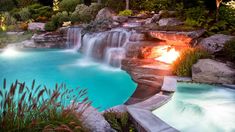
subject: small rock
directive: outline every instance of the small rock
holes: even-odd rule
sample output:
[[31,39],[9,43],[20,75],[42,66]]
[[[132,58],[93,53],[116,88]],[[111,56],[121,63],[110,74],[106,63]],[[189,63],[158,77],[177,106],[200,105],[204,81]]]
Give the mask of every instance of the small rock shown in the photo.
[[184,23],[176,18],[163,18],[161,19],[160,19],[158,23],[160,27],[161,26],[174,26],[181,25]]
[[211,53],[214,53],[222,50],[224,46],[225,43],[230,40],[234,38],[235,38],[234,36],[225,35],[221,34],[216,34],[207,38],[204,38],[199,44],[199,46],[203,47],[205,49]]
[[235,69],[234,69],[230,67],[225,63],[220,62],[210,59],[202,59],[197,62],[197,63],[193,65],[192,70],[192,80],[196,82],[205,83],[216,83],[231,84],[235,84]]

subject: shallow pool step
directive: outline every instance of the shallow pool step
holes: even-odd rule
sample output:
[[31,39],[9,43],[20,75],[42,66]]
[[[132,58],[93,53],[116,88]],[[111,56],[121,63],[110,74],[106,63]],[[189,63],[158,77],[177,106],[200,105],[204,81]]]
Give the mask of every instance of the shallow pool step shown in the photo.
[[177,132],[179,131],[170,126],[163,121],[159,118],[157,116],[153,115],[151,111],[134,107],[128,106],[127,109],[129,114],[130,114],[133,121],[139,132]]

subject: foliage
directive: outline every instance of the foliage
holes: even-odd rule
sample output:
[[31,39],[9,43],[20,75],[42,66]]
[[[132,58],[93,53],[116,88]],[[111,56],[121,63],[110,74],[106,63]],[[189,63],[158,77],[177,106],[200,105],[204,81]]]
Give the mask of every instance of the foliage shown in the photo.
[[4,24],[8,26],[9,25],[13,25],[17,23],[15,22],[17,22],[15,18],[11,16],[9,12],[5,12],[2,14],[0,14],[0,17],[1,15],[4,19]]
[[[62,26],[63,22],[69,21],[70,20],[69,13],[65,11],[61,12],[59,12],[55,15],[53,15],[51,21],[53,25],[57,28],[61,26]],[[53,26],[51,25],[50,25],[51,27]]]
[[105,119],[108,121],[112,128],[119,132],[132,132],[136,131],[134,127],[133,123],[131,123],[130,118],[127,112],[122,112],[124,113],[118,112],[116,112],[112,110],[105,112],[104,115]]
[[25,21],[29,20],[31,16],[31,14],[28,8],[26,7],[24,8],[22,8],[18,13],[20,17],[20,20]]
[[52,23],[54,22],[47,22],[45,25],[45,30],[48,31],[53,31],[57,29],[57,27]]
[[199,59],[208,58],[209,56],[209,54],[205,51],[201,49],[197,48],[189,48],[185,49],[185,50],[181,52],[180,56],[173,64],[173,73],[177,75],[178,76],[191,76],[191,69],[194,63],[195,64]]
[[60,10],[62,11],[73,12],[78,4],[81,4],[83,2],[80,0],[62,0],[59,5]]
[[192,7],[194,8],[189,8],[185,10],[186,24],[194,26],[201,26],[206,22],[208,15],[209,12],[203,7]]
[[11,85],[8,89],[4,78],[3,86],[0,93],[1,104],[0,108],[0,129],[3,131],[77,131],[81,132],[86,130],[83,125],[80,119],[82,114],[86,108],[86,107],[90,105],[86,97],[81,103],[70,103],[68,107],[63,106],[63,100],[71,100],[78,101],[79,98],[83,98],[86,93],[86,90],[82,90],[78,93],[77,97],[70,97],[74,89],[70,90],[66,89],[66,85],[62,84],[59,86],[57,83],[54,89],[49,89],[45,87],[41,87],[41,85],[37,86],[35,85],[35,81],[33,81],[31,87],[27,87],[25,82],[21,83],[17,81],[11,84]]
[[222,53],[224,57],[225,58],[233,62],[235,62],[235,39],[233,39],[227,42],[226,43],[224,46],[223,51],[222,49]]
[[[0,9],[0,11],[8,11],[12,10],[15,6],[14,2],[12,1],[14,0],[0,0],[0,6],[1,4]],[[3,5],[4,5],[4,6],[3,7]]]
[[[235,7],[234,7],[229,4],[228,5],[224,4],[220,7],[219,11],[220,17],[219,15],[219,20],[223,20],[227,22],[231,25],[235,27]],[[235,6],[235,1],[234,4]]]
[[131,0],[130,3],[131,9],[138,10],[156,11],[165,10],[174,10],[176,6],[176,1],[174,0]]
[[124,11],[120,11],[119,14],[121,16],[129,16],[133,15],[133,14],[132,10],[122,10]]
[[52,8],[48,6],[44,6],[39,4],[35,4],[28,6],[28,8],[32,16],[30,17],[35,20],[40,16],[44,16],[48,18],[49,18],[51,17],[53,12],[52,13]]

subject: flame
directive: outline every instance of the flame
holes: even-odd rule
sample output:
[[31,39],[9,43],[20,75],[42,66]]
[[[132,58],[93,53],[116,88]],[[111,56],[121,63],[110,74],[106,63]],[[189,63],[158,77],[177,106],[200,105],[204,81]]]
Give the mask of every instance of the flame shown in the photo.
[[168,64],[170,64],[174,62],[179,56],[180,55],[178,51],[175,50],[175,48],[171,48],[170,46],[164,46],[162,47],[156,50],[158,51],[155,51],[161,54],[161,56],[157,58],[155,58],[155,60],[167,63]]

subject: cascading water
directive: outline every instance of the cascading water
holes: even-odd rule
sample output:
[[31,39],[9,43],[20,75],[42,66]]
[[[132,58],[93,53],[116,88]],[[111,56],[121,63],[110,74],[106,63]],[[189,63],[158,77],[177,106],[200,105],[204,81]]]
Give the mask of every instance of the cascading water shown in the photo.
[[74,27],[72,27],[68,29],[67,36],[67,43],[66,41],[67,48],[72,48],[76,50],[80,49],[81,45],[81,40],[82,36],[81,34],[82,28]]
[[104,32],[97,33],[87,34],[84,35],[82,43],[83,47],[83,51],[86,56],[90,58],[94,58],[102,60],[107,64],[116,67],[120,67],[121,65],[121,61],[125,56],[125,47],[129,40],[131,33],[125,29],[112,29],[112,30]]

